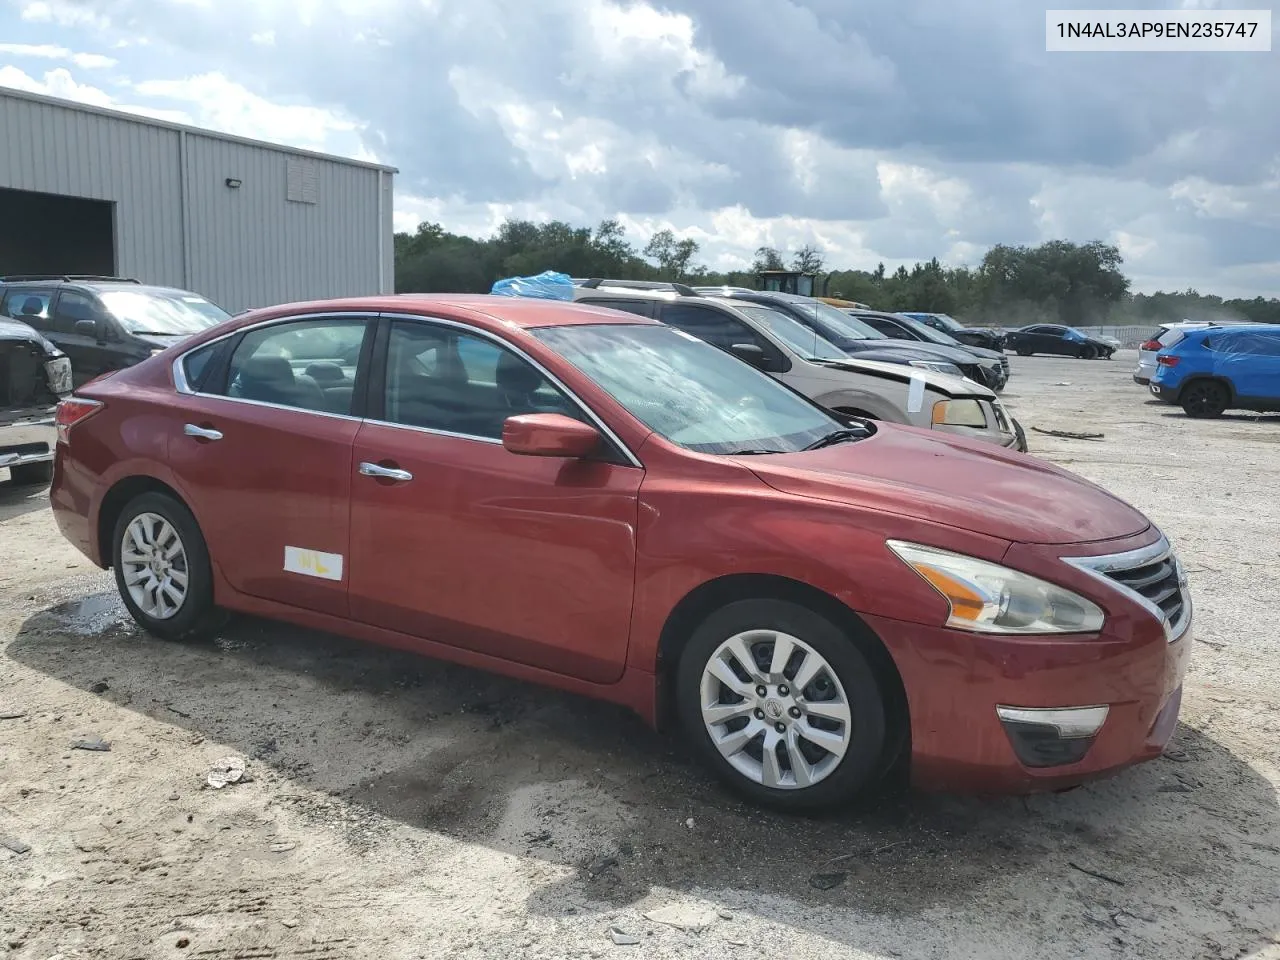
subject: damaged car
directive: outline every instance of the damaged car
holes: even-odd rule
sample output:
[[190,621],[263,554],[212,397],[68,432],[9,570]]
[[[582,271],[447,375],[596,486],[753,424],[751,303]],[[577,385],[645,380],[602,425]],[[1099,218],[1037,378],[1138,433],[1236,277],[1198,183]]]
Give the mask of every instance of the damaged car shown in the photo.
[[0,317],[0,468],[8,468],[13,482],[20,484],[44,484],[51,480],[55,448],[55,409],[58,402],[72,391],[72,368],[69,358],[33,328],[16,320]]

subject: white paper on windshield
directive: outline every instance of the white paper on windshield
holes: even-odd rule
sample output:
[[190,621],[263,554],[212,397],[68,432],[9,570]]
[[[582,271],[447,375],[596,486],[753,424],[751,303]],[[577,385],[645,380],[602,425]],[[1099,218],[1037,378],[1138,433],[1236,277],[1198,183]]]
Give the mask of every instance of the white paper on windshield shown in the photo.
[[908,413],[917,413],[922,410],[926,383],[925,379],[917,374],[912,374],[910,379],[907,410]]
[[207,302],[204,298],[187,296],[182,297],[183,302],[190,303],[198,303],[202,304]]

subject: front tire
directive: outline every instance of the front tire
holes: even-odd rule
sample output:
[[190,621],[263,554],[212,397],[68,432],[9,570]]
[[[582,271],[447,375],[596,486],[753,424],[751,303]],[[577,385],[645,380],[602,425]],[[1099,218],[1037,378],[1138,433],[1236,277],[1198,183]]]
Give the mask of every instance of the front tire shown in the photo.
[[855,638],[815,611],[789,601],[754,599],[733,602],[714,612],[694,631],[680,658],[675,691],[682,724],[706,763],[727,784],[756,803],[794,812],[812,811],[850,802],[869,792],[883,777],[890,742],[885,694],[876,671]]
[[112,563],[118,588],[123,601],[133,619],[148,632],[167,641],[202,638],[225,622],[225,616],[213,603],[212,571],[206,544],[195,518],[181,502],[166,494],[153,492],[140,495],[127,504],[114,525]]
[[1080,359],[1089,360],[1093,360],[1097,358],[1098,354],[1097,348],[1091,345],[1087,345],[1081,349],[1079,355]]
[[53,476],[53,461],[44,461],[40,462],[18,465],[9,467],[12,481],[16,485],[29,485],[34,486],[51,484]]
[[1022,348],[1015,348],[1015,351],[1018,356],[1025,357],[1029,357],[1033,355],[1033,352],[1030,350]]
[[1215,418],[1221,416],[1227,408],[1230,401],[1229,391],[1223,384],[1208,380],[1199,380],[1191,383],[1184,387],[1179,398],[1179,402],[1188,418]]

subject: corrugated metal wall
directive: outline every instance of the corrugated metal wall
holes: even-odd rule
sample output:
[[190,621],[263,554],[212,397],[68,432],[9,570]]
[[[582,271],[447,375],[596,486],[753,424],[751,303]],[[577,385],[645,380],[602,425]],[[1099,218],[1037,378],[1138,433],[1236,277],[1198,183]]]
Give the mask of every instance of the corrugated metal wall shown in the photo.
[[[232,311],[296,300],[390,292],[394,289],[391,171],[224,138],[217,135],[0,91],[0,187],[114,201],[117,271],[145,282],[188,288],[205,295]],[[290,164],[315,179],[304,203],[287,199]],[[240,180],[239,189],[226,186],[227,179]]]

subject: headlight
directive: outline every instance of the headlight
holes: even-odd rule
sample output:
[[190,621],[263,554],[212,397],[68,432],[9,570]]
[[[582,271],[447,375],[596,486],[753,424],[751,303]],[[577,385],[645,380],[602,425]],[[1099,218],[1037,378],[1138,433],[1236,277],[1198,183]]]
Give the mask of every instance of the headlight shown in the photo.
[[1023,573],[978,559],[925,546],[898,541],[886,541],[888,547],[947,600],[951,607],[946,626],[975,632],[1001,634],[1092,633],[1102,629],[1105,617],[1101,609],[1088,600],[1070,591]]
[[956,365],[945,362],[941,362],[917,360],[913,360],[908,362],[911,366],[953,376],[962,377],[961,372]]
[[935,426],[940,425],[985,428],[987,423],[985,414],[979,401],[970,398],[935,402],[932,413],[932,422]]

